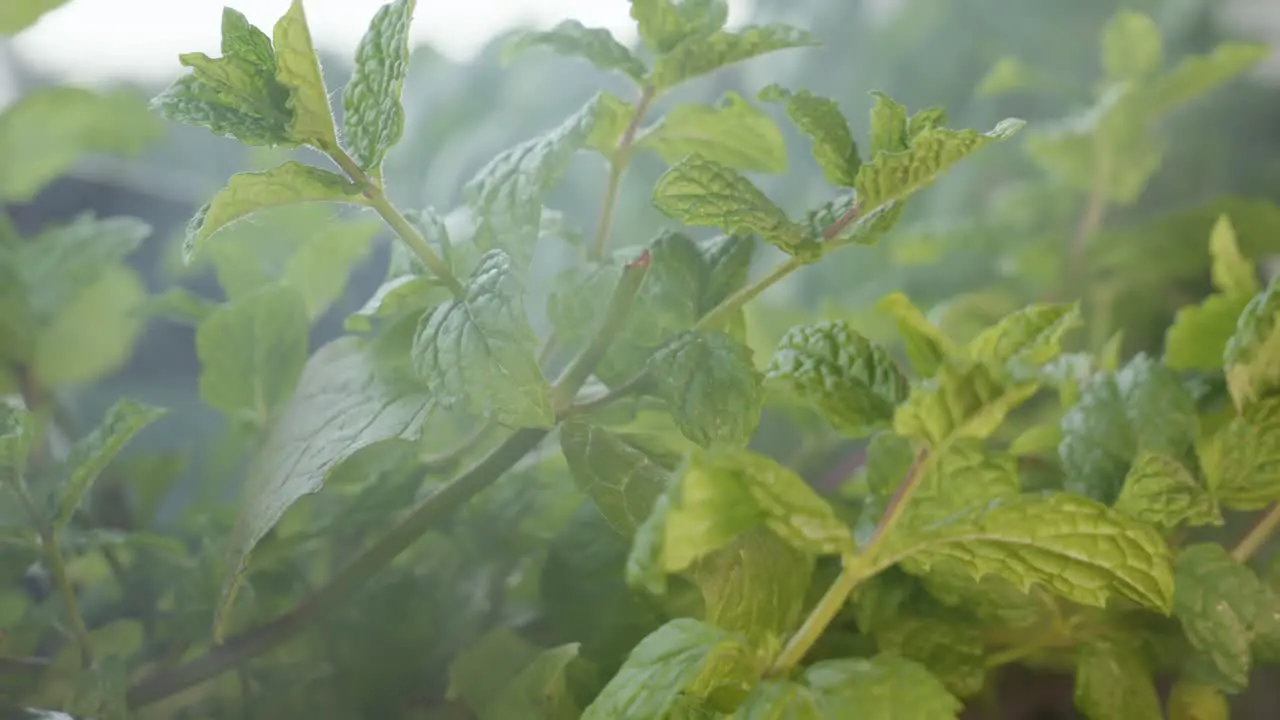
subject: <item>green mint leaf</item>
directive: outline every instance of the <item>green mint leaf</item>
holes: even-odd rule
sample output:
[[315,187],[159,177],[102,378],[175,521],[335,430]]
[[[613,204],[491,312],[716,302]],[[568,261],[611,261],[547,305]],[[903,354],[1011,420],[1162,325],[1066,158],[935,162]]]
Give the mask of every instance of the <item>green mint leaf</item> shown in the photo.
[[1165,114],[1188,102],[1245,73],[1267,58],[1271,51],[1269,47],[1263,44],[1242,42],[1225,42],[1218,45],[1211,53],[1187,56],[1177,63],[1174,68],[1151,81],[1142,88],[1137,99],[1145,111],[1152,116]]
[[[253,548],[295,502],[304,496],[320,492],[332,470],[362,449],[390,438],[416,442],[422,423],[435,405],[423,390],[392,385],[379,374],[371,348],[356,337],[343,337],[324,345],[307,360],[291,397],[267,426],[264,442],[250,464],[248,480],[240,499],[240,509],[227,554],[233,572],[224,591],[220,613],[229,611]],[[241,354],[253,346],[243,343],[225,345]],[[270,358],[283,367],[285,356]],[[276,294],[281,302],[287,297],[282,290]]]
[[1228,701],[1220,691],[1212,686],[1188,680],[1184,678],[1175,683],[1170,691],[1168,702],[1169,720],[1229,720],[1231,714]]
[[979,579],[990,573],[1003,577],[1025,592],[1038,584],[1073,602],[1103,608],[1109,596],[1120,595],[1155,611],[1168,614],[1173,603],[1174,587],[1169,547],[1156,529],[1082,496],[1066,493],[1052,493],[1003,499],[939,525],[892,534],[883,549],[885,557],[906,559],[914,572],[929,572],[935,564],[948,565]]
[[1237,408],[1242,408],[1280,389],[1280,281],[1274,279],[1267,289],[1250,300],[1240,315],[1235,332],[1227,343],[1223,358],[1228,386]]
[[1224,521],[1216,501],[1181,462],[1167,456],[1144,449],[1139,452],[1128,472],[1114,507],[1120,511],[1157,526],[1171,529],[1184,524],[1195,526],[1222,525]]
[[502,249],[507,251],[520,267],[527,266],[540,232],[544,197],[564,176],[575,153],[588,146],[600,116],[609,117],[610,104],[605,93],[598,93],[577,112],[549,132],[503,151],[477,172],[463,189],[464,195],[479,219],[474,241],[482,250]]
[[69,0],[11,0],[0,8],[0,35],[12,36],[36,23],[43,15],[52,11],[65,4]]
[[587,418],[604,425],[608,430],[649,455],[654,462],[669,470],[674,470],[682,464],[687,454],[698,446],[685,437],[661,400],[648,396],[636,396],[627,401],[622,401],[586,414]]
[[908,119],[907,128],[908,144],[925,131],[945,128],[947,120],[947,114],[945,108],[935,106],[919,110]]
[[[981,443],[969,440],[954,441],[935,461],[935,465],[919,481],[919,485],[901,520],[903,526],[925,527],[942,521],[958,513],[978,509],[997,499],[1017,496],[1021,489],[1016,460],[1010,455],[984,451]],[[886,502],[909,471],[909,464],[894,473],[892,486],[884,497]]]
[[986,677],[984,640],[978,627],[971,623],[965,625],[964,618],[949,615],[906,617],[884,627],[874,627],[877,646],[881,652],[893,654],[922,664],[936,677],[943,682],[949,692],[961,698],[974,697],[984,688]]
[[683,0],[676,2],[669,0],[631,0],[631,17],[637,22],[639,33],[646,46],[653,52],[659,54],[667,53],[686,40],[703,38],[721,29],[727,20],[728,6],[725,0]]
[[1199,449],[1200,462],[1212,494],[1223,506],[1235,510],[1256,510],[1275,500],[1280,500],[1280,398],[1269,398],[1246,407],[1244,411],[1202,444]]
[[866,451],[866,458],[862,474],[866,481],[869,492],[867,499],[881,501],[876,513],[877,517],[884,510],[883,505],[894,493],[911,467],[916,456],[916,452],[911,441],[890,431],[881,431],[871,438]]
[[1000,378],[987,366],[975,363],[949,362],[940,366],[935,376],[913,389],[907,399],[896,409],[893,424],[895,432],[904,436],[918,438],[937,448],[965,438],[985,439],[995,432],[1008,414],[1032,396],[1040,388],[1037,382],[1008,382]]
[[908,148],[900,152],[878,152],[858,170],[854,185],[861,205],[869,209],[904,198],[929,185],[941,174],[952,166],[990,143],[1005,140],[1017,133],[1025,124],[1021,119],[1005,119],[988,132],[942,128],[925,129],[910,139]]
[[[933,564],[926,573],[916,566],[911,572],[924,572],[917,576],[921,585],[927,590],[928,594],[949,608],[963,608],[962,613],[972,621],[990,625],[994,624],[1031,631],[1052,622],[1059,604],[1051,591],[1043,586],[1036,586],[1029,592],[1022,590],[1015,582],[995,574],[987,574],[976,580],[963,565]],[[942,676],[949,684],[966,679],[964,675],[955,676],[957,669]]]
[[234,137],[247,145],[292,146],[299,142],[288,133],[293,114],[286,102],[290,92],[276,77],[277,58],[269,37],[253,25],[240,13],[230,8],[224,8],[222,19],[222,58],[211,58],[202,53],[188,53],[178,57],[183,66],[193,68],[193,73],[181,77],[151,102],[170,121],[189,125],[206,127],[216,134]]
[[828,321],[809,325],[795,326],[784,335],[766,371],[769,380],[783,383],[802,399],[814,405],[833,426],[852,437],[862,437],[891,424],[896,407],[905,400],[910,390],[908,381],[886,350],[863,337],[844,321]]
[[[703,254],[695,243],[682,233],[663,230],[649,245],[650,266],[624,327],[596,369],[596,376],[611,386],[628,381],[644,368],[655,352],[682,332],[691,329],[701,315],[703,288],[708,281]],[[589,334],[603,319],[603,308],[598,297],[608,297],[620,276],[622,263],[629,262],[636,253],[633,249],[607,263],[571,267],[564,270],[553,284],[548,301],[548,314],[559,337],[569,345],[581,345],[589,340]],[[728,281],[734,280],[730,271]]]
[[980,97],[991,98],[1034,87],[1037,77],[1022,61],[1012,56],[1004,56],[997,60],[979,82],[975,90],[975,94]]
[[1154,682],[1152,670],[1138,648],[1122,641],[1100,638],[1083,643],[1076,653],[1074,700],[1076,708],[1090,720],[1164,720],[1161,705]]
[[885,93],[878,91],[871,91],[874,102],[870,112],[869,127],[870,158],[874,158],[883,153],[897,153],[907,150],[909,137],[908,132],[908,112],[906,107],[898,103]]
[[446,403],[461,402],[472,412],[512,427],[552,427],[554,417],[549,388],[535,357],[537,341],[525,312],[522,287],[513,268],[510,256],[499,249],[485,253],[467,283],[466,296],[424,314],[413,344],[413,356],[417,372]]
[[599,511],[616,530],[630,536],[651,512],[655,500],[665,490],[669,477],[668,471],[652,459],[644,450],[628,443],[624,437],[580,420],[571,420],[563,425],[560,431],[561,447],[578,487],[592,499]]
[[644,63],[606,29],[600,28],[589,28],[575,20],[567,20],[546,31],[524,31],[513,37],[503,49],[502,62],[507,65],[519,54],[536,47],[545,47],[561,55],[582,57],[599,69],[606,71],[617,70],[638,83],[643,83],[648,70]]
[[548,622],[561,636],[582,642],[582,655],[600,663],[604,672],[612,672],[631,648],[664,621],[651,597],[629,587],[619,568],[624,567],[630,550],[630,540],[619,533],[589,500],[579,508],[552,541],[539,579],[540,597]]
[[1061,181],[1081,191],[1090,192],[1096,187],[1112,203],[1127,205],[1137,200],[1161,165],[1166,149],[1165,138],[1152,127],[1154,118],[1136,86],[1130,83],[1110,84],[1094,105],[1079,115],[1037,127],[1024,147],[1032,160]]
[[581,713],[570,687],[569,669],[579,658],[579,643],[572,643],[546,650],[539,654],[494,697],[492,701],[486,704],[478,720],[514,720],[518,718],[557,720],[576,720]]
[[675,164],[689,154],[696,153],[707,159],[738,170],[777,173],[785,172],[787,164],[785,141],[779,128],[770,118],[737,93],[732,91],[725,94],[716,105],[686,103],[676,106],[637,138],[636,145],[653,151],[669,164]]
[[[179,77],[164,91],[153,99],[151,105],[167,119],[180,124],[207,128],[216,135],[234,138],[248,146],[279,146],[292,147],[298,144],[290,136],[287,129],[289,111],[284,106],[246,109],[223,96],[229,94],[208,85],[195,73]],[[194,55],[182,57],[187,63],[195,63]],[[269,113],[266,117],[259,113]]]
[[1224,352],[1236,329],[1238,319],[1253,296],[1213,294],[1200,304],[1180,308],[1166,333],[1164,362],[1175,370],[1216,370],[1222,367]]
[[[589,341],[591,329],[601,321],[604,311],[597,298],[606,297],[621,276],[621,263],[588,263],[568,266],[556,275],[548,294],[547,314],[559,339],[570,347],[581,346]],[[596,376],[606,383],[621,383],[631,378],[630,373],[640,369],[651,353],[644,344],[678,333],[684,324],[679,322],[679,315],[686,315],[691,318],[696,309],[696,280],[690,270],[683,273],[690,277],[688,294],[682,305],[690,309],[671,319],[677,326],[669,328],[662,322],[667,319],[664,314],[650,311],[644,292],[651,284],[660,285],[662,280],[653,281],[654,274],[663,275],[664,265],[658,262],[657,252],[651,252],[651,265],[626,323],[615,342],[597,367]],[[657,294],[660,300],[667,299],[663,294]],[[694,320],[684,321],[691,325]]]
[[944,359],[956,353],[954,343],[926,318],[904,293],[895,292],[887,295],[876,303],[875,310],[893,319],[904,342],[909,361],[913,369],[924,378],[933,377]]
[[93,483],[123,448],[138,432],[164,415],[164,410],[125,399],[118,401],[109,408],[101,423],[86,436],[76,441],[70,448],[65,464],[68,471],[67,480],[58,493],[58,510],[53,525],[59,529],[65,528]]
[[1158,70],[1164,62],[1163,44],[1159,29],[1154,20],[1146,14],[1123,9],[1110,19],[1102,32],[1102,64],[1108,80],[1114,82],[1137,81],[1148,77]]
[[220,230],[254,213],[276,207],[315,202],[336,202],[364,204],[364,197],[354,184],[337,174],[293,161],[289,161],[265,171],[239,173],[231,177],[225,187],[207,204],[200,208],[187,226],[183,249],[186,262],[194,260],[207,240]]
[[5,401],[0,401],[0,482],[9,483],[25,472],[32,444],[36,436],[35,417],[24,407]]
[[824,720],[824,715],[818,698],[812,690],[805,685],[784,680],[767,680],[755,686],[751,692],[732,716],[733,720]]
[[1175,369],[1215,370],[1221,367],[1225,350],[1236,329],[1237,321],[1252,297],[1260,291],[1255,265],[1240,252],[1235,233],[1228,216],[1224,214],[1216,221],[1211,233],[1210,244],[1212,279],[1217,292],[1204,300],[1201,304],[1180,308],[1166,336],[1165,362]]
[[37,329],[30,361],[36,380],[44,387],[72,384],[86,384],[100,379],[124,366],[133,355],[136,340],[145,327],[139,309],[146,299],[146,289],[142,277],[126,264],[113,262],[98,269],[95,279],[69,297],[63,298],[53,315]]
[[334,302],[339,300],[345,292],[349,275],[356,265],[366,259],[372,248],[372,240],[383,227],[376,219],[356,222],[335,222],[315,236],[308,239],[289,258],[282,273],[281,282],[297,290],[303,296],[310,319],[315,320],[322,316]]
[[786,111],[793,124],[812,141],[812,153],[828,182],[839,187],[853,187],[861,162],[859,151],[845,117],[834,100],[813,94],[806,90],[790,91],[777,84],[772,84],[761,90],[758,97],[762,102],[785,103]]
[[681,573],[701,558],[733,541],[743,534],[762,525],[797,549],[815,555],[851,553],[854,544],[848,527],[838,519],[830,506],[798,475],[767,457],[743,450],[721,450],[693,452],[682,473],[676,477],[637,534],[631,557],[628,561],[628,575],[634,583],[648,585],[655,572]]
[[86,153],[106,153],[134,157],[162,135],[158,119],[151,115],[144,100],[129,92],[117,91],[98,93],[72,87],[39,88],[27,93],[0,114],[0,156],[6,159],[0,167],[0,200],[24,203],[32,200],[39,191],[68,170]]
[[1045,454],[1055,454],[1062,437],[1061,428],[1056,424],[1034,425],[1018,435],[1009,445],[1008,452],[1015,457],[1024,457]]
[[258,427],[266,427],[274,410],[289,398],[307,360],[310,324],[303,299],[294,289],[283,286],[267,286],[261,290],[222,306],[210,313],[196,330],[196,346],[201,368],[199,387],[201,397],[207,404],[234,419],[250,421]]
[[142,221],[128,217],[97,218],[90,214],[83,214],[66,223],[46,227],[31,242],[16,246],[10,256],[18,277],[13,279],[23,287],[25,301],[34,317],[41,323],[47,323],[58,313],[74,302],[79,295],[131,255],[152,232],[151,227]]
[[660,177],[653,191],[653,202],[661,212],[690,226],[717,227],[729,234],[758,235],[789,254],[811,251],[812,240],[807,239],[804,227],[791,220],[750,181],[729,167],[696,153],[692,153],[670,168]]
[[586,146],[611,161],[616,153],[621,139],[634,117],[635,108],[629,103],[606,91],[601,91],[598,96],[598,101],[595,111],[595,121],[591,133],[586,142]]
[[375,320],[394,318],[415,310],[420,312],[448,301],[450,296],[447,290],[438,282],[430,278],[401,275],[385,282],[379,286],[362,307],[344,320],[344,329],[348,332],[371,332]]
[[[875,246],[885,234],[897,224],[905,207],[904,202],[894,202],[863,212],[857,204],[856,193],[851,193],[838,199],[825,203],[807,214],[806,222],[811,236],[824,238],[824,245],[829,249],[853,244],[867,246]],[[850,223],[847,219],[851,211],[856,219]]]
[[583,713],[582,720],[614,720],[618,718],[663,718],[676,708],[682,696],[697,686],[709,687],[713,685],[744,686],[755,675],[755,662],[749,647],[737,636],[697,620],[682,618],[672,620],[649,635],[632,651],[621,668]]
[[343,131],[349,152],[360,167],[378,176],[387,151],[399,141],[403,133],[405,120],[401,97],[409,62],[409,31],[417,0],[395,0],[382,6],[375,14],[356,51],[354,72],[343,92]]
[[288,96],[285,104],[293,114],[287,125],[290,138],[299,143],[313,145],[322,150],[336,149],[338,145],[332,110],[301,0],[292,0],[289,10],[278,20],[273,29],[274,50],[276,55],[275,78],[287,90]]
[[1111,83],[1102,94],[1095,106],[1079,116],[1039,130],[1028,140],[1027,151],[1034,160],[1076,188],[1087,191],[1100,186],[1110,201],[1126,204],[1136,201],[1162,163],[1166,143],[1151,125],[1160,117],[1244,72],[1265,58],[1268,52],[1264,46],[1241,43],[1225,43],[1207,55],[1188,56],[1172,70],[1141,82]]
[[1234,228],[1228,216],[1224,214],[1218,218],[1211,231],[1209,247],[1212,260],[1211,267],[1213,283],[1218,292],[1225,295],[1237,295],[1252,296],[1260,292],[1256,266],[1241,253]]
[[658,351],[648,363],[648,371],[656,382],[656,394],[667,403],[681,430],[690,440],[705,447],[718,444],[745,446],[755,432],[763,406],[763,377],[755,367],[750,349],[720,331],[684,333]]
[[746,27],[737,32],[716,31],[706,36],[680,43],[658,57],[647,81],[659,92],[667,90],[687,81],[730,65],[784,49],[818,46],[820,42],[807,32],[782,23],[771,23],[766,25]]
[[459,652],[449,667],[449,683],[446,692],[446,699],[464,704],[475,713],[483,713],[499,692],[529,667],[540,654],[537,647],[511,630],[502,626],[496,626]]
[[140,310],[148,317],[155,317],[190,326],[197,326],[217,307],[217,303],[181,287],[170,287],[161,293],[149,296]]
[[733,542],[698,560],[690,576],[701,592],[705,609],[704,620],[717,627],[742,634],[752,646],[765,655],[772,655],[781,650],[783,639],[794,630],[803,615],[814,564],[813,558],[783,541],[770,530],[759,527],[738,536]]
[[937,718],[941,720],[958,717],[963,705],[957,698],[950,694],[942,683],[921,664],[890,654],[881,654],[871,658],[857,658],[821,661],[809,667],[803,674],[803,680],[819,697],[825,712],[822,717],[839,717],[850,708],[858,708],[858,717],[868,720],[894,720],[902,717]]
[[699,305],[699,318],[747,285],[750,267],[756,244],[753,237],[740,235],[722,235],[698,242],[698,247],[706,268],[706,274],[703,279]]
[[1121,371],[1098,373],[1082,388],[1079,400],[1062,418],[1063,439],[1058,451],[1065,476],[1065,488],[1107,503],[1112,503],[1120,492],[1139,448],[1162,454],[1180,462],[1189,459],[1197,434],[1197,420],[1194,402],[1173,371],[1145,355],[1137,355]]
[[1083,324],[1078,303],[1035,304],[1010,314],[972,339],[967,347],[968,354],[979,361],[998,367],[1013,365],[1024,367],[1038,367],[1049,362],[1062,353],[1061,340],[1067,333]]
[[1234,560],[1226,549],[1217,544],[1200,543],[1183,547],[1174,564],[1176,587],[1173,610],[1196,654],[1189,663],[1188,670],[1194,678],[1230,693],[1240,692],[1247,686],[1252,660],[1251,646],[1267,598],[1264,587],[1253,571]]

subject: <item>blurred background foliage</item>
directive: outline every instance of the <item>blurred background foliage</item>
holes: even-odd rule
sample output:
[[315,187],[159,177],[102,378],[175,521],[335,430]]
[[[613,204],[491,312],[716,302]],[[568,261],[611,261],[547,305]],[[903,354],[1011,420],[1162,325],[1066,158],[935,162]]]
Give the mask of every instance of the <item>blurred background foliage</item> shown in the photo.
[[[1035,300],[1081,298],[1089,321],[1079,348],[1097,350],[1118,336],[1124,355],[1160,351],[1175,309],[1209,294],[1208,231],[1226,211],[1245,251],[1273,273],[1280,243],[1280,92],[1275,79],[1256,72],[1147,122],[1116,147],[1118,166],[1151,177],[1081,185],[1071,160],[1035,149],[1050,134],[1082,127],[1106,109],[1100,48],[1104,25],[1123,7],[1153,16],[1163,39],[1163,68],[1232,39],[1253,39],[1222,20],[1234,8],[1209,0],[759,0],[750,21],[783,21],[808,29],[825,43],[820,49],[777,53],[703,78],[662,99],[653,116],[678,102],[716,103],[735,91],[750,99],[771,82],[836,98],[863,138],[873,90],[883,90],[913,110],[942,105],[952,127],[987,128],[1008,115],[1028,120],[1028,131],[969,160],[911,201],[901,224],[878,246],[849,248],[775,287],[748,309],[749,340],[763,364],[786,326],[815,316],[849,319],[871,338],[890,341],[891,320],[872,309],[885,294],[902,290],[954,335],[963,338],[1013,308]],[[110,286],[78,300],[101,333],[67,353],[51,330],[47,381],[60,388],[70,421],[86,427],[122,394],[170,409],[98,491],[109,516],[111,493],[128,491],[131,523],[158,531],[144,551],[156,561],[135,566],[128,586],[87,598],[85,612],[104,626],[158,603],[159,615],[140,618],[154,658],[186,656],[204,647],[222,573],[222,545],[249,440],[199,401],[193,323],[214,302],[280,279],[300,285],[316,319],[312,349],[335,337],[386,276],[391,236],[376,222],[321,206],[265,214],[226,230],[199,266],[182,267],[179,249],[184,222],[235,172],[274,165],[282,156],[159,120],[143,110],[156,87],[121,86],[92,98],[61,127],[44,127],[36,142],[69,148],[57,180],[32,197],[7,185],[4,168],[31,138],[0,124],[0,180],[16,232],[27,237],[86,212],[141,217],[155,229],[129,261],[97,282]],[[635,623],[594,637],[599,646],[630,647],[662,614],[618,587],[575,587],[585,568],[620,564],[626,544],[609,545],[579,512],[557,456],[533,460],[412,551],[353,607],[298,642],[251,665],[250,679],[230,675],[152,710],[157,718],[202,696],[212,717],[239,717],[242,692],[252,695],[253,717],[401,717],[414,696],[439,698],[453,655],[501,617],[534,633],[568,620],[530,616],[540,596],[581,622],[593,607],[627,604]],[[469,63],[454,63],[425,45],[415,49],[405,91],[406,131],[385,167],[391,196],[401,207],[455,208],[463,184],[497,152],[554,126],[601,88],[626,97],[625,81],[547,52],[529,52],[504,65],[504,37],[496,37]],[[394,448],[383,443],[346,465],[325,495],[297,506],[260,552],[244,621],[278,615],[373,527],[422,490],[390,461]],[[545,334],[544,296],[576,239],[595,226],[603,182],[596,158],[583,157],[547,204],[561,213],[538,249],[529,305],[536,327]],[[774,455],[799,460],[811,480],[839,482],[853,474],[859,447],[832,439],[814,416],[782,406],[767,416],[756,444]],[[650,207],[650,188],[667,165],[656,155],[640,153],[624,183],[612,240],[617,247],[641,244],[672,222]],[[788,141],[787,172],[752,178],[795,217],[832,198],[801,137],[780,121]],[[1017,678],[1007,685],[1004,718],[1070,717],[1070,683],[1041,686]],[[72,91],[9,54],[21,97]],[[89,585],[114,571],[98,554],[77,557],[76,581]],[[328,86],[340,88],[351,72],[349,59],[322,56]],[[492,635],[478,652],[502,654],[525,640]],[[20,577],[26,566],[7,558],[4,572]],[[445,418],[440,438],[466,432]],[[1265,684],[1255,680],[1254,701],[1265,707]],[[757,253],[757,266],[777,262],[768,248]],[[1141,143],[1158,137],[1157,157]],[[1260,2],[1249,12],[1280,13]]]

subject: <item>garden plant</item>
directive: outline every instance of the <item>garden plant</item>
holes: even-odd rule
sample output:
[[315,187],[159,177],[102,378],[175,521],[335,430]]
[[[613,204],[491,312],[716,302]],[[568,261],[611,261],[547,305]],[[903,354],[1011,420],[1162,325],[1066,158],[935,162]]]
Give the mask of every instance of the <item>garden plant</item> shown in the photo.
[[[497,155],[466,184],[457,208],[405,207],[392,201],[384,160],[403,137],[413,0],[390,1],[373,15],[344,88],[327,88],[300,0],[267,32],[230,7],[222,14],[221,55],[182,54],[183,74],[151,103],[154,116],[67,134],[62,148],[39,139],[67,89],[23,100],[0,116],[0,147],[48,154],[0,173],[0,195],[26,199],[84,149],[125,150],[153,135],[156,116],[282,153],[276,165],[232,176],[189,222],[182,256],[200,263],[237,227],[297,206],[325,204],[333,214],[285,257],[227,254],[217,262],[225,298],[146,294],[124,264],[148,230],[130,218],[84,218],[25,237],[0,224],[0,386],[12,400],[0,406],[0,683],[6,702],[95,718],[243,717],[556,719],[767,718],[951,718],[982,709],[1003,666],[1025,664],[1073,674],[1075,707],[1089,720],[1219,719],[1257,668],[1280,661],[1280,583],[1261,553],[1280,520],[1280,291],[1260,261],[1274,246],[1247,244],[1227,208],[1200,237],[1188,275],[1203,272],[1213,292],[1173,313],[1158,350],[1131,351],[1114,312],[1136,285],[1118,270],[1145,247],[1104,233],[1108,213],[1136,204],[1169,151],[1161,120],[1258,65],[1267,49],[1241,41],[1167,60],[1156,21],[1132,9],[1115,12],[1098,41],[1101,71],[1092,108],[1053,124],[1004,118],[986,128],[953,128],[943,107],[908,108],[883,91],[870,94],[863,137],[835,100],[778,82],[704,102],[664,102],[689,82],[766,54],[812,52],[818,41],[803,29],[775,22],[728,29],[724,0],[630,0],[639,47],[572,20],[507,39],[509,61],[555,51],[628,78],[631,96],[601,90],[564,121]],[[988,199],[985,222],[1017,225],[1018,210],[1049,193],[1077,219],[1065,239],[1022,227],[1035,254],[972,302],[926,314],[904,292],[885,293],[872,308],[894,335],[862,328],[858,317],[750,316],[751,305],[785,279],[919,236],[896,227],[920,195],[989,152],[1021,152],[1040,181]],[[125,356],[140,312],[159,307],[194,324],[200,397],[229,424],[221,482],[238,490],[232,512],[195,512],[175,531],[153,522],[173,466],[124,452],[165,410],[122,398],[89,430],[74,429],[58,408],[60,384],[103,376],[118,359],[79,351],[80,336],[117,332]],[[311,328],[345,283],[342,237],[376,217],[395,238],[385,280],[335,339],[313,348]],[[643,155],[665,163],[650,202],[668,220],[637,246],[615,243],[615,212],[630,164]],[[864,441],[865,461],[834,487],[818,487],[770,445],[776,435],[799,432],[818,444]],[[791,176],[782,126],[802,136],[827,195],[806,213],[787,212],[764,191],[761,175]],[[594,227],[574,228],[550,198],[574,174],[602,187]],[[1247,531],[1227,540],[1206,533],[1248,513]],[[1026,71],[1006,62],[988,78],[992,88]],[[46,594],[21,584],[35,566],[48,578]]]

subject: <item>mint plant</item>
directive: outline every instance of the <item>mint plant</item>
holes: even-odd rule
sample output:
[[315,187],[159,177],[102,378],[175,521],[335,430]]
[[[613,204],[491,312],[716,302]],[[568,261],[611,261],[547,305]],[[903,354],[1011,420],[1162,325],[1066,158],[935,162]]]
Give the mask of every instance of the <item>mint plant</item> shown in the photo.
[[[1264,283],[1225,215],[1207,240],[1214,294],[1175,317],[1163,353],[1123,354],[1079,269],[1110,205],[1134,202],[1159,162],[1157,117],[1258,62],[1258,49],[1234,44],[1163,71],[1159,34],[1145,15],[1118,13],[1103,35],[1106,86],[1086,122],[1029,131],[1025,150],[1059,183],[1088,196],[1058,297],[1034,297],[963,338],[939,325],[901,292],[882,297],[876,308],[898,331],[891,347],[844,319],[795,322],[758,358],[744,311],[762,293],[799,270],[884,243],[917,195],[966,158],[1009,142],[1024,125],[1011,117],[985,130],[951,128],[941,107],[912,110],[877,91],[861,139],[835,100],[782,84],[658,110],[681,84],[754,57],[816,45],[806,31],[777,23],[727,30],[720,0],[631,0],[641,49],[573,21],[511,38],[509,54],[554,50],[632,80],[634,97],[599,91],[562,123],[500,154],[475,174],[457,208],[401,207],[390,201],[384,160],[402,138],[413,0],[393,0],[373,15],[336,117],[299,0],[267,34],[226,8],[220,57],[181,55],[186,72],[152,103],[167,118],[281,154],[268,168],[237,174],[190,220],[182,245],[186,261],[213,263],[226,300],[169,295],[158,306],[195,324],[201,398],[228,420],[227,447],[248,450],[243,467],[218,468],[221,482],[244,477],[234,514],[198,509],[171,538],[127,531],[127,558],[105,555],[122,593],[147,605],[144,620],[93,610],[67,570],[104,552],[101,528],[75,529],[95,481],[109,469],[132,473],[136,488],[163,481],[168,471],[115,457],[161,411],[124,399],[65,453],[55,453],[52,418],[33,338],[50,317],[27,310],[133,249],[124,241],[58,250],[72,240],[3,238],[0,268],[23,281],[3,286],[4,358],[22,391],[0,422],[0,479],[26,515],[4,518],[13,559],[51,572],[56,601],[4,595],[0,647],[31,681],[16,702],[106,718],[213,714],[521,718],[846,717],[957,717],[1009,663],[1045,665],[1074,673],[1076,707],[1090,719],[1227,717],[1227,702],[1280,647],[1280,595],[1254,559],[1280,520],[1276,280]],[[343,218],[286,250],[231,242],[236,226],[317,204],[378,217],[396,237],[385,282],[346,322],[346,334],[311,351],[311,329],[372,231]],[[827,432],[867,443],[866,464],[836,493],[823,493],[756,443],[766,412],[802,410],[820,418]],[[652,189],[652,205],[685,229],[660,228],[640,247],[613,244],[614,211],[631,161],[645,151],[669,166]],[[806,137],[829,194],[802,216],[783,210],[750,175],[786,171],[785,139],[770,110]],[[547,202],[568,174],[595,171],[603,189],[594,233],[578,232]],[[577,237],[575,262],[555,271],[542,332],[530,318],[535,257],[551,243]],[[1240,542],[1226,545],[1196,535],[1234,513],[1268,509]],[[762,242],[781,259],[756,273]],[[1156,676],[1174,679],[1168,698],[1157,692]],[[1103,322],[1081,346],[1076,330]]]

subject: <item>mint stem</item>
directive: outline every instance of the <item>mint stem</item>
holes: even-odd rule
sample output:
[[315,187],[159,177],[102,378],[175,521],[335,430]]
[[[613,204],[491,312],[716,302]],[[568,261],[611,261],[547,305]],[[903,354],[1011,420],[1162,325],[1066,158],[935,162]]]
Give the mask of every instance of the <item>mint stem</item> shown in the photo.
[[[693,327],[693,331],[712,330],[717,329],[728,321],[730,315],[796,270],[816,260],[794,256],[758,280],[732,294],[702,317]],[[618,387],[571,408],[567,411],[576,414],[600,407],[633,393],[643,385],[647,378],[647,370],[643,370]],[[860,208],[855,204],[822,232],[823,241],[831,240],[861,216]]]
[[860,582],[869,576],[870,567],[862,555],[850,555],[843,558],[841,572],[827,591],[813,608],[800,627],[792,636],[769,668],[767,674],[774,677],[784,677],[798,664],[821,636],[843,607],[848,597]]
[[569,408],[577,393],[597,366],[623,326],[650,266],[650,253],[646,249],[639,258],[625,267],[602,325],[593,339],[577,358],[572,361],[552,388],[552,399],[558,415],[563,413]]
[[360,187],[369,204],[431,272],[447,286],[456,299],[465,298],[465,289],[443,258],[430,247],[423,236],[388,199],[380,183],[369,175],[343,149],[337,148],[327,151],[332,160]]
[[[727,321],[730,315],[796,270],[818,259],[799,256],[792,256],[784,263],[776,267],[765,276],[729,296],[700,319],[693,330],[710,330],[717,329]],[[838,235],[862,215],[860,207],[855,203],[821,233],[822,241],[829,241]]]
[[719,329],[729,319],[730,315],[744,306],[767,289],[810,261],[793,256],[784,263],[776,267],[766,275],[755,282],[736,291],[701,318],[694,327],[694,331]]
[[67,574],[65,560],[62,555],[57,531],[40,513],[31,495],[24,478],[20,474],[13,482],[15,492],[37,529],[44,558],[53,579],[55,587],[63,603],[71,630],[80,651],[82,666],[86,669],[93,665],[93,655],[92,646],[87,628],[79,609],[74,589]]
[[620,189],[622,179],[629,164],[639,126],[656,96],[653,86],[644,86],[636,104],[628,125],[625,129],[609,161],[610,173],[607,183],[600,216],[593,241],[588,250],[588,260],[599,261],[603,259],[612,227],[613,215]]
[[802,660],[844,606],[849,596],[859,584],[883,569],[883,564],[876,562],[876,557],[890,529],[899,521],[908,502],[929,470],[932,460],[936,455],[921,451],[916,457],[894,494],[876,526],[871,539],[861,551],[844,558],[841,573],[811,611],[801,626],[790,639],[770,667],[769,675],[783,676]]
[[1231,552],[1233,559],[1240,563],[1246,563],[1254,553],[1262,547],[1280,525],[1280,503],[1276,503],[1270,509],[1246,535]]
[[[324,586],[286,613],[272,621],[232,637],[189,662],[149,676],[130,689],[127,702],[131,708],[142,707],[228,671],[294,637],[321,616],[348,603],[366,583],[442,519],[489,486],[536,447],[550,431],[544,428],[525,428],[516,431],[490,453],[435,492],[337,574]],[[555,397],[572,397],[586,380],[624,324],[648,268],[648,253],[626,267],[611,299],[607,314],[590,343],[571,363],[554,386]]]

